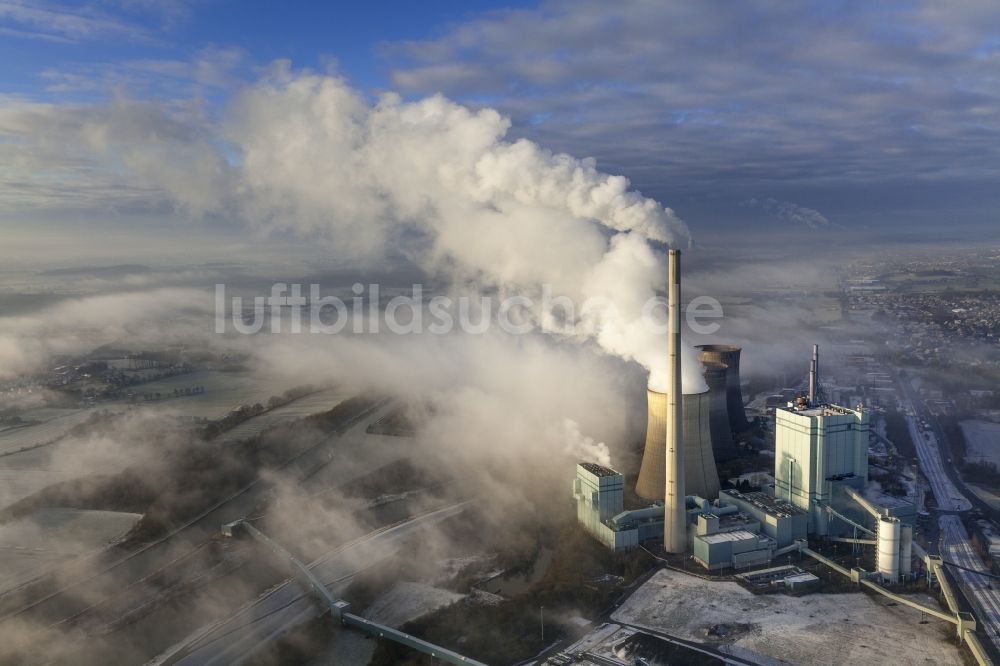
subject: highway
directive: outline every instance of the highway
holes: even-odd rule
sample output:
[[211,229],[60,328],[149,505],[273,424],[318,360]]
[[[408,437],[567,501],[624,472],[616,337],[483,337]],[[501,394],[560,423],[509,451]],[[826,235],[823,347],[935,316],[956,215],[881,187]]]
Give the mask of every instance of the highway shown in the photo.
[[[945,562],[952,562],[970,570],[953,567],[948,568],[959,583],[959,588],[974,609],[977,620],[982,626],[989,641],[995,649],[1000,649],[1000,589],[995,589],[990,578],[974,573],[988,571],[982,560],[972,547],[966,530],[958,513],[971,510],[974,504],[953,466],[944,463],[941,448],[950,453],[950,446],[942,429],[923,403],[913,396],[905,379],[898,379],[905,407],[910,415],[907,419],[922,471],[928,479],[938,503],[940,536],[939,552]],[[921,433],[916,426],[917,418],[925,418],[931,426],[930,430]],[[978,509],[981,501],[974,497]],[[995,514],[991,509],[986,515]]]
[[939,509],[943,511],[967,511],[972,508],[972,504],[957,488],[946,471],[935,434],[930,431],[921,432],[917,426],[917,416],[906,416],[911,437],[916,449],[922,470],[929,481]]
[[[962,590],[976,609],[977,620],[983,625],[990,640],[996,643],[1000,637],[1000,591],[993,589],[994,579],[955,567],[949,568],[958,580]],[[941,531],[941,552],[945,562],[952,562],[976,571],[988,572],[981,559],[970,544],[967,532],[959,517],[955,515],[945,515],[940,518]]]
[[[237,611],[226,620],[198,630],[181,643],[162,654],[152,662],[158,666],[180,664],[189,666],[238,663],[273,641],[305,623],[326,613],[326,609],[321,607],[294,582],[288,580]],[[392,556],[402,541],[416,532],[460,514],[470,502],[460,502],[367,534],[310,563],[309,568],[337,597],[354,576]]]

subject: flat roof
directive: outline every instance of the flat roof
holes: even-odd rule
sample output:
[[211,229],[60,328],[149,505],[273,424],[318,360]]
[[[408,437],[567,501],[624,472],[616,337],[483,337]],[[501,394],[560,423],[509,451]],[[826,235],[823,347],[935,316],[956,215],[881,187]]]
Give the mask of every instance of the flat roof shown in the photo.
[[776,498],[762,492],[758,491],[743,493],[733,489],[727,489],[719,492],[726,494],[735,499],[739,499],[765,511],[767,513],[780,516],[785,516],[802,515],[808,512],[800,507],[795,506],[784,500]]
[[853,415],[857,413],[854,410],[841,406],[830,404],[823,404],[803,408],[787,407],[778,408],[784,411],[799,415],[812,417],[825,416]]
[[591,462],[582,462],[578,464],[589,472],[599,477],[603,477],[620,475],[620,473],[610,468]]
[[760,522],[742,512],[738,512],[733,514],[728,514],[718,517],[720,527],[724,526],[729,527],[742,524],[748,525]]
[[737,530],[735,531],[718,533],[710,535],[697,537],[708,544],[721,543],[729,541],[733,542],[749,540],[756,540],[760,539],[762,535],[756,534],[747,530]]

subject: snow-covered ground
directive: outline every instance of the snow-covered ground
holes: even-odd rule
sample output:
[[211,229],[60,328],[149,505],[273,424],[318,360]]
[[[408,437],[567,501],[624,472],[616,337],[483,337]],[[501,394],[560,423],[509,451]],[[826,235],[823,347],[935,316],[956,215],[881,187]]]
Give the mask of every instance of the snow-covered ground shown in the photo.
[[1000,467],[1000,423],[978,420],[963,420],[961,426],[967,443],[965,461],[970,462],[983,462],[992,463]]
[[397,628],[408,622],[427,614],[462,600],[465,595],[417,582],[397,582],[388,590],[377,597],[363,614],[366,618],[382,624]]
[[0,434],[0,452],[13,452],[21,449],[54,441],[67,434],[74,426],[84,422],[92,415],[93,409],[70,409],[40,408],[26,412],[21,415],[29,425],[5,429]]
[[37,469],[12,469],[0,467],[0,509],[15,503],[22,499],[35,493],[50,485],[73,478],[74,473],[63,470]]
[[[639,588],[612,616],[614,620],[660,630],[678,637],[712,644],[732,654],[764,663],[786,663],[830,666],[892,664],[928,665],[963,664],[962,655],[952,641],[954,626],[934,618],[922,625],[920,612],[863,593],[813,594],[801,597],[778,595],[755,595],[733,582],[713,582],[664,568]],[[707,630],[714,625],[745,625],[723,639],[707,639]],[[929,605],[936,605],[934,599],[919,595],[916,600]]]

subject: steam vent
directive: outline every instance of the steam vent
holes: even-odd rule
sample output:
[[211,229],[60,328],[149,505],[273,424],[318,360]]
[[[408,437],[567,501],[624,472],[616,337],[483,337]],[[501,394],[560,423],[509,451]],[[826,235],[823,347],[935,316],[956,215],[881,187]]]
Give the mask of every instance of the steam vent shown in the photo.
[[[710,421],[711,411],[711,390],[697,394],[682,395],[683,455],[685,489],[686,495],[696,495],[706,499],[714,499],[718,497],[720,485],[713,452]],[[648,419],[645,445],[635,493],[647,500],[664,500],[665,486],[666,435],[668,407],[668,394],[647,389]]]
[[[740,360],[741,348],[733,345],[699,345],[700,353],[700,360],[707,366],[711,364],[721,364],[726,366],[725,377],[726,402],[730,429],[732,433],[740,434],[750,429],[750,425],[745,416],[744,405],[740,385]],[[711,381],[708,386],[712,387]]]

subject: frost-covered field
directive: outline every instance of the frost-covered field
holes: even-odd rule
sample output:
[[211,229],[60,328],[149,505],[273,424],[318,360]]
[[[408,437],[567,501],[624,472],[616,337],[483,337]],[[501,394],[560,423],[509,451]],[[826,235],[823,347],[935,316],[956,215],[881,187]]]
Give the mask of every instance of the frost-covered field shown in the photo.
[[15,451],[23,448],[51,442],[65,435],[72,427],[85,421],[91,415],[92,409],[69,409],[43,408],[45,409],[28,410],[21,415],[26,421],[37,421],[37,423],[20,427],[7,429],[0,433],[0,453]]
[[306,417],[310,415],[330,410],[349,396],[335,390],[327,390],[303,397],[288,404],[252,418],[227,431],[218,441],[224,442],[244,440],[256,436],[268,429],[283,423],[289,423]]
[[[950,640],[954,634],[953,625],[931,618],[927,624],[920,624],[921,613],[901,606],[888,606],[889,600],[859,593],[837,594],[814,594],[798,597],[779,595],[755,595],[733,582],[714,582],[668,570],[661,570],[633,594],[613,615],[613,620],[657,629],[678,637],[713,644],[734,654],[758,660],[760,656],[795,664],[823,666],[901,664],[936,666],[963,663],[961,654]],[[706,636],[707,628],[721,624],[750,624],[750,628],[727,639],[711,639]],[[937,605],[929,596],[918,600],[929,605]]]
[[[165,398],[147,404],[152,407],[181,412],[186,416],[216,419],[223,417],[231,410],[243,404],[266,403],[270,397],[281,394],[292,386],[277,385],[272,381],[257,376],[249,372],[224,372],[212,370],[202,370],[140,384],[130,389],[134,394],[159,393]],[[204,393],[192,396],[171,398],[174,389],[204,387]]]
[[961,426],[967,442],[967,450],[965,458],[966,462],[986,462],[1000,466],[1000,423],[977,420],[963,420]]
[[72,477],[74,473],[67,471],[40,469],[20,469],[0,468],[0,510],[50,485]]
[[40,509],[26,518],[0,526],[0,591],[14,587],[58,563],[75,556],[100,548],[125,534],[141,516],[132,513],[54,508]]

